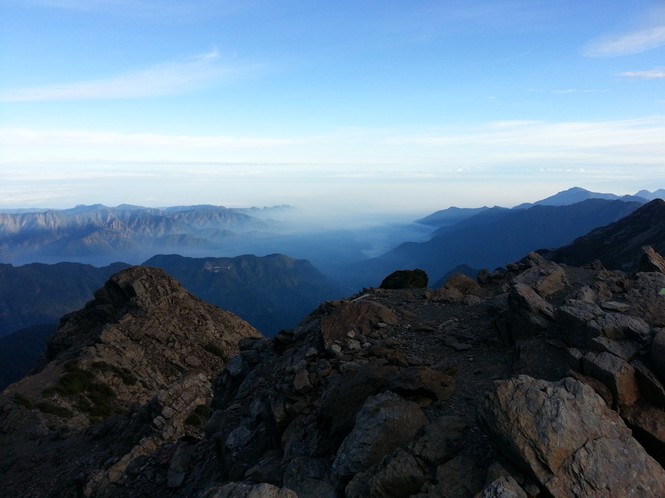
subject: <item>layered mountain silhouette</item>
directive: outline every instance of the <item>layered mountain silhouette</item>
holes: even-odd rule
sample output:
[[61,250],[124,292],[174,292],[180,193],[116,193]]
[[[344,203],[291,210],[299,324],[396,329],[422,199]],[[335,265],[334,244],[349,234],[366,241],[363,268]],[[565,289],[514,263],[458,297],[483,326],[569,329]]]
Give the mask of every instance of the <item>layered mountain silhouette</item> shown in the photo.
[[628,216],[615,223],[594,229],[590,233],[578,238],[570,244],[552,251],[540,251],[548,258],[558,262],[579,266],[589,264],[598,259],[604,267],[628,271],[634,271],[639,263],[634,256],[639,249],[646,245],[652,246],[658,253],[665,253],[665,202],[661,199],[656,199],[641,207]]
[[489,208],[454,225],[439,227],[429,241],[420,243],[407,242],[381,256],[351,267],[349,277],[378,285],[382,277],[398,268],[423,268],[435,282],[453,268],[462,264],[477,268],[494,269],[515,260],[527,252],[548,247],[555,248],[571,242],[576,238],[595,228],[621,219],[640,207],[642,203],[617,200],[589,199],[575,204],[560,206],[538,205],[525,209],[508,210],[503,208]]
[[92,294],[113,274],[128,266],[126,263],[117,263],[99,268],[89,265],[74,263],[59,263],[51,265],[38,263],[34,263],[16,267],[10,264],[0,264],[0,338],[24,328],[45,324],[56,324],[62,316],[81,307],[92,298]]
[[302,318],[322,301],[338,298],[342,295],[336,284],[306,261],[293,259],[284,255],[274,254],[262,257],[248,255],[231,258],[190,258],[177,255],[158,255],[144,262],[144,266],[161,268],[181,283],[185,288],[198,297],[242,317],[265,335],[274,336],[279,330],[294,328]]

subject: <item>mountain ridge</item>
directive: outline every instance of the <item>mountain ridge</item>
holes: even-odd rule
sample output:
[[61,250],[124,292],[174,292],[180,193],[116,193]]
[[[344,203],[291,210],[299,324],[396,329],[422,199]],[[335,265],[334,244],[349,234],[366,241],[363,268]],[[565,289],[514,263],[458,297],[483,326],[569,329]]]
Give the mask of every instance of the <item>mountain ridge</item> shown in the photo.
[[[665,286],[665,274],[659,272],[621,273],[600,268],[559,266],[534,253],[498,272],[480,272],[476,280],[458,276],[439,289],[369,289],[343,300],[323,303],[294,330],[265,339],[241,321],[192,297],[160,269],[130,268],[111,278],[86,308],[63,319],[40,370],[0,394],[0,443],[9,456],[0,465],[0,487],[11,495],[116,498],[141,496],[243,498],[248,496],[342,498],[415,496],[419,498],[493,496],[506,487],[516,496],[570,496],[569,489],[580,489],[583,496],[662,496],[665,491],[665,442],[658,437],[665,424],[664,315],[657,290]],[[207,341],[223,341],[215,351]]]

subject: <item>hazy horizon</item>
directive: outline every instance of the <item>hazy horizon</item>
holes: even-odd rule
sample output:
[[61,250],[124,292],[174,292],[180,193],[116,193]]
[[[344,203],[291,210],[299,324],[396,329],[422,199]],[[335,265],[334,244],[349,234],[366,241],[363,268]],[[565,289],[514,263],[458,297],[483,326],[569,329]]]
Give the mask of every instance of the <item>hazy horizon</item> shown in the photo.
[[662,58],[665,47],[665,6],[661,1],[560,3],[552,0],[381,2],[367,0],[330,3],[200,0],[190,2],[103,0],[1,0],[0,43],[0,208],[40,207],[63,208],[83,204],[162,206],[208,204],[241,207],[287,204],[324,215],[361,213],[418,216],[448,207],[511,206],[544,198],[573,186],[621,195],[665,186],[665,69]]

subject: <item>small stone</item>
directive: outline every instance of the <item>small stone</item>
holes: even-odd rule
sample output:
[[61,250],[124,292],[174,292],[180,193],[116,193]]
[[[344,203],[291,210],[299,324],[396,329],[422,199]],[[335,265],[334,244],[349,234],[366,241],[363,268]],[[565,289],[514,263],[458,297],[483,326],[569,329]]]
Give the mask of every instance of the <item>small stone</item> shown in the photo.
[[628,311],[631,306],[625,303],[621,303],[616,301],[607,301],[600,304],[603,309],[611,311],[624,312]]
[[307,351],[305,355],[306,358],[310,358],[314,356],[318,355],[318,351],[316,348],[312,347],[310,347]]
[[338,344],[333,344],[330,348],[331,352],[337,354],[341,353],[342,349],[342,347]]

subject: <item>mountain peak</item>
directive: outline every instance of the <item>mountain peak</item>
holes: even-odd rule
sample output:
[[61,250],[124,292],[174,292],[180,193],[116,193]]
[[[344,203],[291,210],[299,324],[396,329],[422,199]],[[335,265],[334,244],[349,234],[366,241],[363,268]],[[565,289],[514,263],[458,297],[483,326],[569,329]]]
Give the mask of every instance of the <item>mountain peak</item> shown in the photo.
[[[5,437],[1,446],[12,445],[21,452],[19,428],[51,437],[61,433],[70,436],[67,444],[55,450],[63,460],[72,463],[66,474],[68,480],[75,480],[78,473],[87,471],[85,496],[95,495],[108,482],[115,466],[99,467],[113,453],[117,462],[118,452],[126,462],[152,451],[161,444],[172,443],[184,437],[201,437],[203,414],[208,412],[212,393],[212,379],[233,355],[237,354],[239,341],[248,338],[257,339],[262,336],[246,322],[190,295],[173,279],[157,268],[133,267],[113,275],[84,308],[63,318],[58,330],[48,343],[48,352],[35,372],[5,389],[0,409]],[[16,461],[12,469],[14,479],[47,489],[58,489],[60,476],[56,475],[50,464],[44,464],[36,474]],[[47,452],[39,462],[57,457]]]

